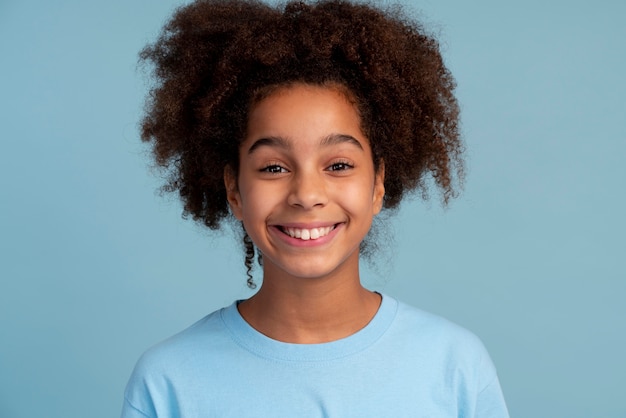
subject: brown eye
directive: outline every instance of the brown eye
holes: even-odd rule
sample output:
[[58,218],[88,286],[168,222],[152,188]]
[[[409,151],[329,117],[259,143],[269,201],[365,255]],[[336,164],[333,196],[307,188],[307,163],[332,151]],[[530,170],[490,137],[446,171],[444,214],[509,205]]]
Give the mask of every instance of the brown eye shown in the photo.
[[275,174],[283,173],[287,172],[287,170],[281,166],[276,164],[272,164],[265,167],[260,171]]
[[347,170],[352,168],[354,167],[350,164],[346,162],[338,162],[330,165],[328,168],[329,171],[342,171]]

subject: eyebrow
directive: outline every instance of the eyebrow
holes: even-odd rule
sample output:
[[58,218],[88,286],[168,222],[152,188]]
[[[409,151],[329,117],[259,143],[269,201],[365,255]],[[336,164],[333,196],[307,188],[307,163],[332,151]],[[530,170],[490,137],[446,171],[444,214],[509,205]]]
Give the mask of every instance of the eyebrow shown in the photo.
[[363,151],[363,147],[357,139],[350,135],[340,134],[330,134],[321,141],[320,145],[324,146],[337,145],[344,143],[348,143],[356,146]]
[[276,147],[286,149],[288,150],[291,149],[291,144],[285,139],[281,137],[277,137],[271,136],[273,137],[267,137],[259,139],[255,141],[248,151],[248,155],[252,154],[255,151],[261,147],[267,146],[268,147]]
[[[288,150],[292,148],[291,144],[286,138],[272,136],[270,137],[261,138],[254,142],[248,150],[248,155],[252,154],[258,149],[265,146],[282,148]],[[320,146],[327,146],[338,145],[344,143],[349,143],[363,150],[363,147],[359,141],[351,135],[341,134],[334,134],[334,133],[327,136],[320,141]]]

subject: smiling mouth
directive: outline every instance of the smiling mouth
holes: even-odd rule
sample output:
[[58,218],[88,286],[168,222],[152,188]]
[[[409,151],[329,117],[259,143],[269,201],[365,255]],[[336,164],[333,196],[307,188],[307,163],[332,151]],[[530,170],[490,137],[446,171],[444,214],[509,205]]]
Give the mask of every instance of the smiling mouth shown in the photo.
[[332,225],[332,226],[308,229],[287,227],[279,227],[280,230],[287,235],[293,238],[304,240],[314,240],[318,239],[327,235],[336,228],[336,225]]

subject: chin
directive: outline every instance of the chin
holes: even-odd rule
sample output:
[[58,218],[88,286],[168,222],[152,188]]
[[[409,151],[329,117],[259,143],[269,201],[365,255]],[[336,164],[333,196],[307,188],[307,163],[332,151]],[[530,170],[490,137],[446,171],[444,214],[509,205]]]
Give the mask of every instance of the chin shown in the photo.
[[349,260],[334,260],[337,262],[332,262],[326,257],[309,259],[307,260],[302,257],[295,261],[296,262],[274,264],[267,272],[271,274],[274,272],[283,272],[281,273],[296,278],[309,279],[309,280],[329,278],[343,271],[347,271],[345,269],[349,263]]

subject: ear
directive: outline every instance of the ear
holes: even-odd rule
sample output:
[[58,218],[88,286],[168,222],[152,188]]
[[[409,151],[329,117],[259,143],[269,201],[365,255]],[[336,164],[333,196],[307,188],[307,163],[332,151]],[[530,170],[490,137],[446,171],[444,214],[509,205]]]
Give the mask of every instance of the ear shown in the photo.
[[227,195],[227,199],[232,213],[235,218],[242,221],[242,206],[241,197],[238,188],[236,175],[232,167],[228,165],[224,170],[224,182]]
[[375,175],[374,191],[373,196],[374,211],[374,215],[378,214],[382,209],[384,199],[385,191],[384,181],[385,177],[385,167],[384,162],[381,158],[378,169]]

